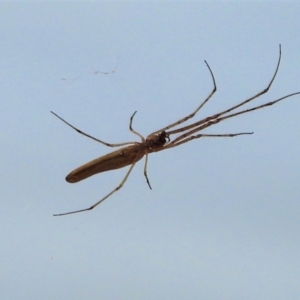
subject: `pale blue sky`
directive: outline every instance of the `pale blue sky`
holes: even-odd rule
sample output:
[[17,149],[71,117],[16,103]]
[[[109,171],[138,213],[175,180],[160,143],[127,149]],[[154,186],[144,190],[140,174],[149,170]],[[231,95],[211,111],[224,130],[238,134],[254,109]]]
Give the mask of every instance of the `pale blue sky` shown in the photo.
[[[127,169],[100,174],[76,184],[68,184],[64,178],[74,168],[112,150],[81,136],[50,114],[51,109],[74,125],[94,136],[112,143],[138,140],[128,129],[129,117],[137,109],[133,127],[144,136],[192,112],[212,89],[212,81],[203,59],[208,61],[215,75],[218,91],[196,118],[202,118],[239,102],[265,88],[275,69],[278,57],[278,44],[282,43],[282,64],[270,93],[254,103],[262,103],[300,90],[300,5],[268,2],[242,4],[232,3],[56,3],[1,3],[0,8],[1,148],[1,206],[0,299],[94,299],[119,300],[202,299],[210,300],[271,299],[300,299],[300,197],[299,122],[300,96],[291,98],[275,106],[221,123],[207,131],[212,133],[255,132],[252,136],[200,139],[176,148],[149,156],[148,173],[153,189],[149,191],[143,175],[143,163],[139,162],[123,188],[93,211],[64,217],[53,217],[52,214],[88,207],[100,199],[118,185]],[[108,72],[117,68],[114,74],[106,75],[94,72]]]

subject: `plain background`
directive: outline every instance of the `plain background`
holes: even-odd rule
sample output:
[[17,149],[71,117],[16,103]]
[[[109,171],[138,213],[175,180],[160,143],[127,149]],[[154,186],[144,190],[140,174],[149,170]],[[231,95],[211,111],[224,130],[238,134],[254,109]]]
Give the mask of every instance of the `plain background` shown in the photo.
[[300,96],[293,97],[275,106],[230,120],[212,127],[206,133],[224,133],[255,131],[255,135],[232,138],[210,138],[193,141],[180,147],[149,156],[148,173],[153,189],[149,191],[143,173],[143,161],[137,165],[123,188],[93,211],[64,217],[52,217],[53,213],[60,213],[90,206],[116,187],[126,173],[126,169],[101,174],[76,184],[68,184],[64,178],[73,169],[112,150],[78,134],[51,114],[51,109],[74,125],[92,135],[111,143],[140,140],[128,130],[129,118],[136,109],[134,128],[145,136],[192,112],[212,89],[212,81],[203,59],[208,61],[214,73],[218,88],[217,93],[195,118],[199,119],[229,107],[265,88],[275,69],[278,57],[278,44],[282,43],[282,61],[278,75],[270,92],[247,107],[276,99],[290,93],[300,91],[300,5],[295,3],[264,3],[91,3],[1,3],[0,8],[1,174],[1,202],[0,299],[291,299],[300,299],[300,198],[299,122]]

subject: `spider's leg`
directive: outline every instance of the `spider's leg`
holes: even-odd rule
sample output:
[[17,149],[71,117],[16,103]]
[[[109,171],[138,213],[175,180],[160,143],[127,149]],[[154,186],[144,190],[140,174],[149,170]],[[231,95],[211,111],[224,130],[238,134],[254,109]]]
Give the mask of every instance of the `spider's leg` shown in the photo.
[[147,171],[148,159],[148,153],[144,154],[146,155],[145,160],[144,171],[144,175],[146,179],[148,185],[151,190],[152,190],[152,187],[151,187],[149,179],[147,175]]
[[133,117],[134,117],[137,112],[136,110],[131,117],[130,119],[130,123],[129,128],[131,132],[137,135],[141,138],[142,142],[145,142],[145,138],[139,133],[132,128]]
[[116,144],[107,143],[92,136],[80,130],[72,125],[62,118],[52,111],[50,112],[66,124],[75,130],[79,133],[85,136],[103,144],[109,147],[117,147],[125,145],[134,144],[136,143],[134,142],[128,142]]
[[93,209],[100,204],[109,197],[116,192],[122,188],[130,174],[134,167],[136,163],[137,162],[134,162],[129,169],[125,176],[121,182],[117,187],[104,197],[100,200],[91,206],[91,207],[79,210],[68,212],[66,213],[54,214],[54,216],[60,216],[77,213],[91,210]]
[[174,134],[182,132],[190,129],[195,128],[195,127],[208,122],[211,120],[216,119],[246,104],[259,97],[268,92],[270,88],[274,81],[279,69],[281,58],[281,45],[279,45],[279,56],[276,68],[274,73],[267,87],[255,95],[245,100],[234,106],[219,113],[213,115],[209,117],[203,119],[190,125],[177,129],[168,132],[168,134]]
[[[201,131],[209,127],[227,119],[243,114],[270,106],[271,106],[283,100],[293,96],[298,95],[300,94],[300,92],[296,92],[282,97],[277,99],[258,106],[240,111],[226,116],[213,119],[204,124],[198,125],[195,124],[195,128],[181,135],[172,141],[171,144],[175,144],[180,141],[185,139],[187,137],[199,131]],[[170,132],[167,133],[170,134]]]
[[213,82],[213,89],[211,92],[203,102],[198,106],[194,112],[189,115],[170,125],[152,133],[150,135],[155,134],[159,132],[166,131],[166,130],[176,126],[187,121],[188,120],[194,117],[197,113],[210,99],[216,91],[217,89],[215,79],[212,71],[207,61],[204,61],[208,68],[212,78]]
[[254,133],[255,132],[240,132],[242,133],[238,133],[220,134],[201,134],[189,136],[182,140],[176,143],[171,143],[166,146],[165,149],[168,148],[172,148],[188,142],[194,139],[197,139],[203,137],[233,137],[241,135],[250,135]]

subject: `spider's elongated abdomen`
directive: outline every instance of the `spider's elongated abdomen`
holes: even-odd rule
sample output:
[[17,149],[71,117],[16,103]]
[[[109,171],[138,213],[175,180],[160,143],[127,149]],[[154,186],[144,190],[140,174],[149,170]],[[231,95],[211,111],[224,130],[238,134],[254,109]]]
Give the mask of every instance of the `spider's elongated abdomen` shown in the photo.
[[138,145],[134,145],[122,148],[118,150],[107,154],[83,165],[73,171],[66,177],[66,181],[71,183],[75,183],[82,180],[99,173],[116,169],[122,168],[140,160],[144,156],[144,152],[139,143]]

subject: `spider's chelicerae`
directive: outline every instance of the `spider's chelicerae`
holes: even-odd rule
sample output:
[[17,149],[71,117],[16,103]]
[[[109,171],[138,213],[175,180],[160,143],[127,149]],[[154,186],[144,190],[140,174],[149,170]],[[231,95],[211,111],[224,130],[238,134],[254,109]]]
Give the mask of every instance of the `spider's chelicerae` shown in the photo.
[[[255,95],[241,102],[236,105],[225,110],[205,118],[194,123],[183,127],[171,130],[170,129],[179,125],[194,117],[197,113],[210,99],[217,90],[214,75],[206,60],[205,63],[211,75],[213,83],[213,89],[206,99],[200,104],[194,112],[174,123],[152,133],[145,138],[139,133],[132,128],[132,124],[133,118],[136,112],[131,116],[129,128],[131,132],[137,135],[141,138],[141,142],[130,142],[115,144],[107,143],[101,140],[95,138],[76,128],[72,125],[53,112],[54,115],[81,134],[105,145],[109,147],[114,147],[127,146],[103,156],[81,166],[70,173],[66,178],[67,182],[74,183],[101,172],[122,168],[126,166],[131,165],[124,178],[118,186],[108,194],[90,207],[84,209],[53,215],[59,216],[81,212],[91,210],[97,206],[118,190],[122,188],[134,167],[137,162],[145,155],[144,173],[147,183],[151,190],[151,186],[147,174],[147,169],[148,153],[157,152],[179,146],[192,140],[203,137],[234,137],[240,135],[252,134],[254,132],[244,132],[228,134],[204,134],[198,133],[207,128],[224,120],[243,114],[270,106],[295,95],[300,94],[300,92],[292,93],[272,101],[247,109],[236,111],[237,108],[241,107],[268,92],[277,74],[280,65],[281,57],[281,47],[279,44],[279,57],[275,72],[267,87]],[[171,140],[171,136],[175,134],[180,134],[175,139]]]

